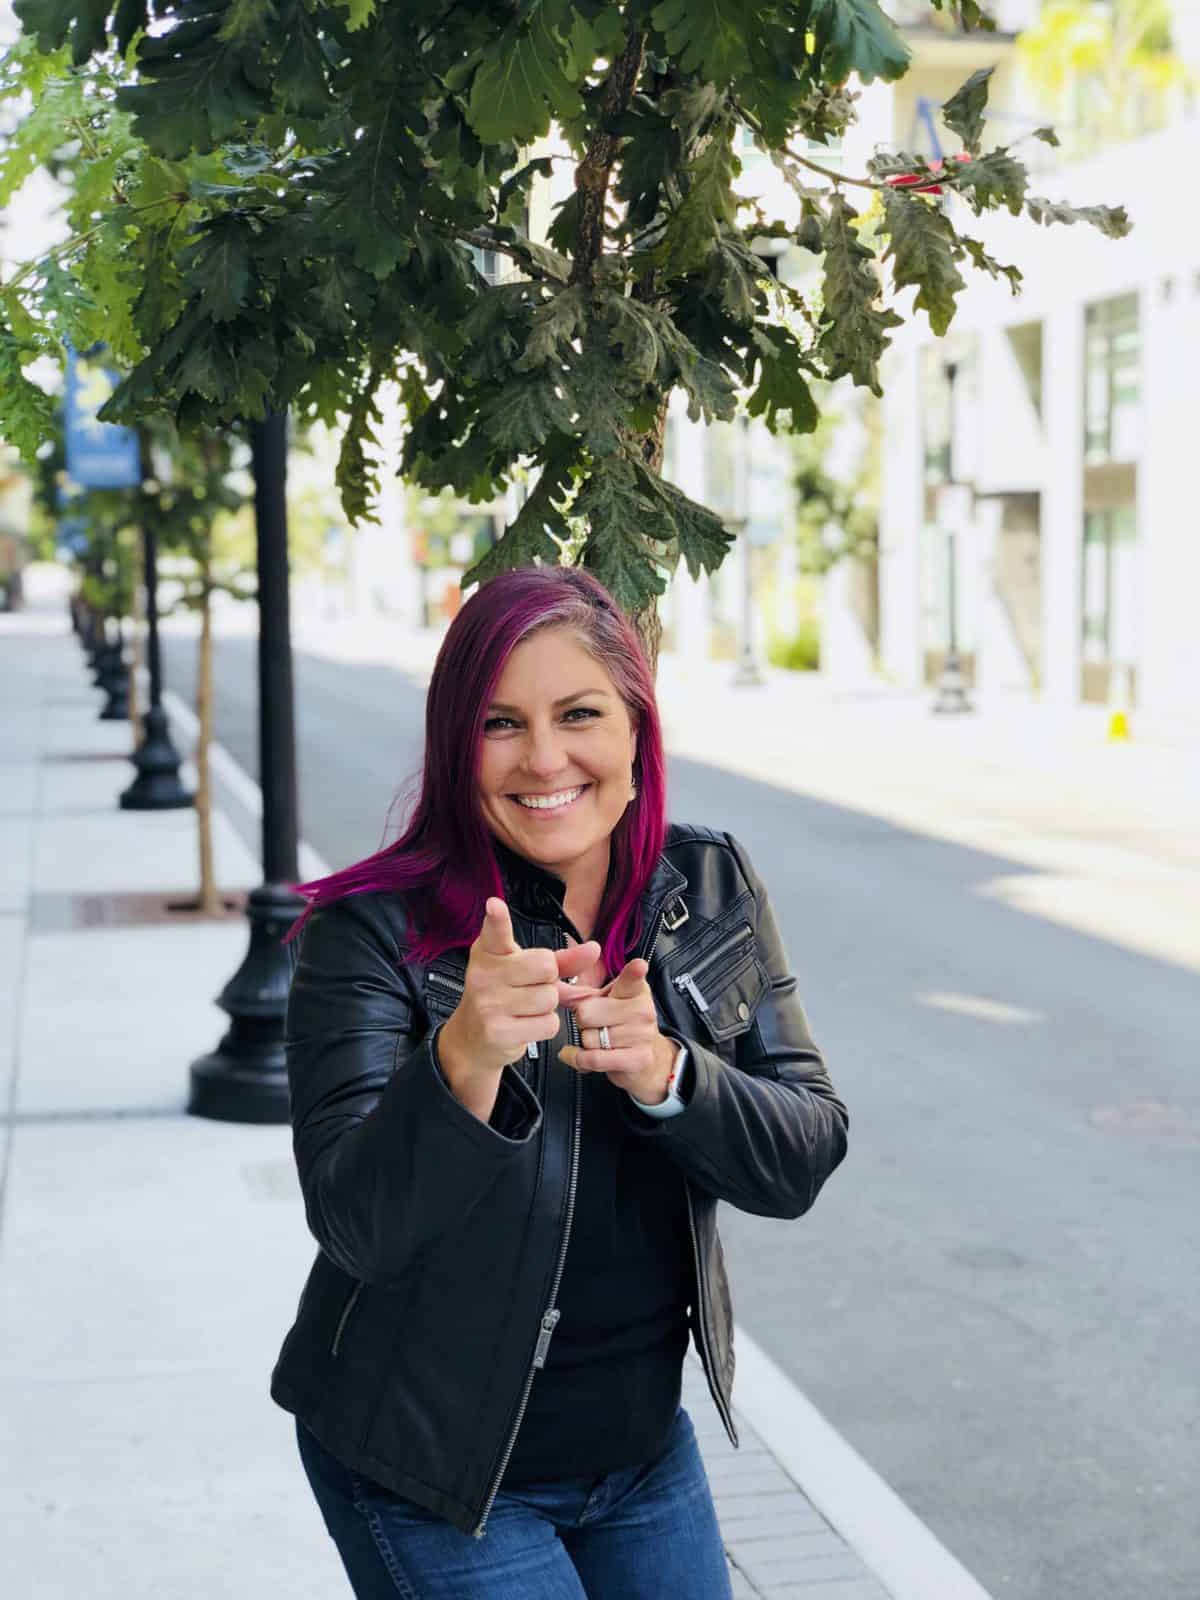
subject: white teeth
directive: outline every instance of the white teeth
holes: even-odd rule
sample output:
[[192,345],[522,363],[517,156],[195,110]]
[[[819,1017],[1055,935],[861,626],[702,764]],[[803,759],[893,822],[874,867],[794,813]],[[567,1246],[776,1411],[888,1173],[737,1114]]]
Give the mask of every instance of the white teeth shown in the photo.
[[559,808],[570,803],[582,793],[584,785],[574,789],[565,791],[555,795],[542,797],[524,796],[515,796],[518,802],[525,807],[535,809],[554,809]]

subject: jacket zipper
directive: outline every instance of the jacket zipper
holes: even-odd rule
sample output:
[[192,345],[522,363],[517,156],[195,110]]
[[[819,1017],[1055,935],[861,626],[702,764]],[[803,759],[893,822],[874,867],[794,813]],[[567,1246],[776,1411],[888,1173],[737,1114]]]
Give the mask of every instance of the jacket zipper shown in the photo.
[[339,1318],[334,1334],[330,1350],[331,1358],[336,1358],[339,1352],[344,1330],[365,1286],[361,1281],[355,1285],[347,1299]]
[[742,924],[729,938],[721,941],[719,945],[693,964],[689,970],[674,977],[672,982],[679,993],[688,992],[700,1012],[707,1012],[709,1007],[708,1001],[696,981],[696,975],[702,972],[721,956],[725,955],[733,944],[744,939],[753,933],[750,923]]
[[695,1270],[697,1301],[697,1323],[700,1334],[700,1352],[709,1388],[731,1441],[736,1448],[739,1442],[736,1429],[717,1380],[715,1367],[708,1341],[707,1316],[704,1286],[693,1204],[690,1188],[685,1177],[684,1183]]
[[[551,1339],[561,1315],[555,1304],[561,1283],[574,1213],[580,1158],[582,1107],[581,1082],[576,1074],[573,1089],[573,1121],[569,1178],[563,1228],[549,1303],[542,1316],[533,1354],[525,1379],[517,1411],[496,1472],[488,1492],[474,1536],[478,1539],[484,1536],[486,1524],[513,1451],[529,1398],[536,1372],[544,1367]],[[567,1010],[568,1038],[578,1047],[581,1043],[574,1013]]]

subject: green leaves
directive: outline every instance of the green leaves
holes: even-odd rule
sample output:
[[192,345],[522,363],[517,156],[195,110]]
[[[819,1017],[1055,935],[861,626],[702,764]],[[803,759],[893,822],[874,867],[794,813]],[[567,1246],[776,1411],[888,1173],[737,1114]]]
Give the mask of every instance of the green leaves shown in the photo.
[[966,285],[956,265],[956,234],[949,220],[938,208],[919,196],[888,188],[883,194],[884,225],[889,236],[889,243],[883,259],[891,261],[896,289],[916,286],[915,309],[926,311],[932,331],[940,337],[947,331],[955,311],[955,297]]
[[49,396],[25,377],[22,365],[32,358],[4,323],[0,321],[0,437],[15,447],[28,465],[36,465],[38,449],[54,430],[55,404]]
[[1121,239],[1131,231],[1132,225],[1123,206],[1090,206],[1078,207],[1037,197],[1030,197],[1026,203],[1026,211],[1034,222],[1043,225],[1058,223],[1072,225],[1077,222],[1086,222],[1111,239]]
[[662,240],[654,253],[656,261],[669,276],[684,275],[703,266],[724,230],[734,226],[736,214],[733,180],[741,168],[732,151],[733,124],[726,122],[713,130],[699,156],[685,169],[686,191],[680,204],[670,213]]
[[941,116],[946,126],[960,137],[965,149],[974,156],[979,153],[990,78],[994,70],[993,65],[974,72],[959,89],[942,105]]
[[485,583],[503,571],[541,561],[556,564],[571,531],[561,501],[571,493],[574,452],[557,444],[533,489],[498,543],[490,548],[463,576],[462,585],[465,589],[477,583]]
[[832,84],[841,84],[854,72],[865,84],[878,80],[892,82],[906,73],[911,53],[895,25],[874,0],[816,0],[808,24],[815,37],[813,58],[822,78]]
[[673,525],[675,544],[692,578],[698,578],[702,572],[714,572],[720,566],[734,541],[734,536],[725,526],[717,515],[690,498],[674,485],[665,480],[646,474],[649,485]]
[[714,85],[727,86],[749,72],[751,63],[747,48],[746,10],[743,0],[662,0],[651,12],[651,21],[664,35],[667,48],[684,73],[701,75]]
[[566,122],[578,117],[584,108],[575,83],[567,74],[570,69],[582,77],[584,68],[568,37],[559,31],[571,8],[564,0],[535,0],[527,23],[521,21],[507,28],[486,47],[472,81],[467,117],[479,138],[486,143],[527,144],[547,133],[552,116]]
[[523,372],[569,356],[571,343],[585,330],[587,317],[582,287],[576,286],[554,293],[533,311],[524,351],[514,363],[514,370]]
[[[808,360],[795,337],[785,326],[755,328],[755,345],[761,364],[759,380],[747,404],[748,414],[753,417],[762,416],[772,434],[786,425],[789,432],[800,434],[812,432],[818,423],[818,414],[806,377]],[[781,421],[784,416],[790,421],[786,424]]]
[[957,239],[957,256],[960,260],[964,254],[969,255],[975,267],[986,271],[994,278],[1003,276],[1008,279],[1013,296],[1019,294],[1024,275],[1015,266],[1001,264],[990,255],[981,242],[965,235],[959,235]]
[[976,216],[988,209],[1003,205],[1014,215],[1019,215],[1023,206],[1028,177],[1026,169],[1002,146],[955,168],[955,188],[963,193]]
[[823,230],[825,257],[821,330],[818,345],[827,377],[834,379],[849,375],[856,385],[868,387],[877,396],[882,395],[877,363],[891,341],[886,330],[901,325],[902,319],[893,312],[877,307],[880,286],[875,273],[873,252],[861,242],[853,226],[854,209],[840,192],[833,195]]
[[[170,159],[180,159],[191,151],[207,153],[264,117],[271,108],[263,50],[257,29],[247,38],[229,39],[222,28],[227,19],[228,0],[190,0],[185,19],[162,34],[144,37],[138,50],[139,84],[120,90],[117,103],[134,116],[137,132],[155,152]],[[270,0],[241,0],[241,10],[261,25],[273,15]],[[294,88],[299,80],[295,64],[290,77]]]
[[26,32],[36,36],[40,50],[48,52],[58,48],[69,41],[73,63],[78,66],[86,62],[93,53],[104,48],[107,36],[107,22],[112,0],[84,0],[80,3],[73,3],[69,0],[14,0],[14,9]]
[[335,476],[348,520],[355,526],[364,521],[378,522],[373,506],[376,481],[376,469],[368,450],[378,448],[378,438],[373,429],[383,421],[375,399],[381,376],[377,369],[372,368],[353,402],[343,437]]
[[332,100],[326,77],[326,62],[320,39],[305,6],[292,0],[277,20],[286,40],[275,69],[275,85],[284,108],[303,117],[321,117],[332,108]]
[[189,248],[186,266],[187,281],[194,287],[198,304],[214,323],[231,322],[246,306],[254,286],[255,274],[252,231],[246,220],[233,213],[224,213],[214,217],[203,226],[196,241]]
[[[938,335],[949,327],[968,262],[1017,288],[1021,273],[953,229],[953,216],[914,192],[914,179],[960,192],[975,211],[1025,211],[1035,223],[1086,221],[1115,238],[1129,229],[1124,210],[1027,198],[1025,168],[1005,149],[982,152],[990,68],[973,73],[942,110],[970,159],[934,173],[917,155],[883,149],[866,164],[881,198],[862,222],[839,184],[804,166],[797,152],[835,140],[853,123],[860,85],[902,76],[909,50],[876,0],[414,0],[387,6],[376,0],[16,0],[26,35],[0,62],[0,102],[17,113],[0,158],[0,201],[43,166],[67,182],[72,239],[0,287],[0,418],[28,452],[50,415],[21,368],[69,334],[82,342],[102,334],[128,373],[105,416],[134,422],[157,413],[208,428],[283,407],[346,430],[336,477],[351,519],[370,517],[378,467],[379,383],[400,373],[407,413],[401,460],[410,482],[486,502],[526,475],[535,486],[510,531],[469,575],[480,582],[510,564],[572,556],[586,527],[580,558],[634,611],[646,608],[681,557],[694,573],[717,568],[730,543],[721,521],[656,472],[671,394],[681,388],[694,421],[732,418],[739,400],[770,430],[813,434],[827,379],[880,389],[879,363],[901,318],[880,299],[883,261]],[[796,238],[796,221],[737,193],[746,135],[800,196],[806,268],[821,270],[820,287],[773,280],[752,250],[757,235]],[[975,0],[933,0],[965,24],[987,25]],[[552,152],[527,148],[555,121],[565,141]],[[549,195],[565,196],[545,231]]]

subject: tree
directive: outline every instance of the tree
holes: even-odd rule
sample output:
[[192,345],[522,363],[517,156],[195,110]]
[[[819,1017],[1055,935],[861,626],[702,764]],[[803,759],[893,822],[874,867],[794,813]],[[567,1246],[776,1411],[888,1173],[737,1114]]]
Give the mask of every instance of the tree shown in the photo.
[[1196,77],[1172,50],[1170,0],[1113,0],[1112,5],[1093,0],[1049,0],[1035,24],[1018,39],[1018,56],[1033,86],[1063,124],[1063,143],[1070,154],[1082,157],[1110,144],[1127,141],[1166,123],[1171,103],[1181,91],[1197,89]]
[[215,871],[212,825],[211,745],[213,734],[213,652],[212,605],[215,594],[224,593],[239,601],[253,598],[252,568],[247,558],[251,538],[230,538],[235,517],[248,500],[235,484],[234,442],[227,433],[184,439],[160,426],[156,430],[158,448],[156,458],[166,470],[164,482],[154,482],[152,494],[141,494],[141,517],[153,516],[160,549],[185,561],[181,592],[175,606],[195,613],[199,619],[196,688],[197,735],[194,755],[197,777],[194,801],[197,819],[198,875],[197,909],[205,916],[219,915],[223,908]]
[[[680,558],[694,575],[719,566],[732,539],[720,519],[660,476],[667,398],[681,387],[693,418],[730,418],[743,391],[771,428],[811,431],[817,419],[812,383],[847,381],[880,393],[879,362],[901,317],[881,300],[883,263],[940,334],[950,322],[965,263],[1019,280],[921,193],[888,180],[931,170],[912,153],[879,153],[858,178],[829,172],[797,147],[836,136],[855,115],[848,79],[895,81],[907,70],[908,47],[875,0],[368,0],[122,0],[111,19],[109,0],[15,0],[28,37],[8,67],[10,86],[80,101],[79,138],[101,139],[91,194],[74,206],[75,243],[0,289],[0,424],[19,442],[40,436],[40,396],[21,386],[21,366],[76,316],[101,316],[132,368],[105,413],[115,421],[166,411],[182,426],[220,427],[271,408],[346,424],[337,478],[351,520],[370,516],[381,385],[397,382],[408,417],[401,465],[411,483],[491,503],[523,465],[534,486],[503,538],[466,574],[465,583],[569,550],[607,584],[657,652],[656,598]],[[1052,206],[1027,194],[1027,171],[1008,147],[982,149],[988,72],[978,72],[942,109],[969,158],[939,177],[976,215],[1003,207],[1041,221],[1088,221],[1114,237],[1129,228],[1121,208]],[[738,139],[747,133],[777,163],[803,204],[798,237],[822,256],[821,292],[812,304],[772,278],[753,244],[794,229],[737,202]],[[529,237],[528,202],[562,160],[573,182],[543,241]],[[882,194],[881,254],[861,234],[847,190]],[[939,0],[966,26],[992,26],[973,0]],[[513,268],[502,282],[483,269],[496,258]],[[553,123],[562,132],[561,152],[542,144]]]

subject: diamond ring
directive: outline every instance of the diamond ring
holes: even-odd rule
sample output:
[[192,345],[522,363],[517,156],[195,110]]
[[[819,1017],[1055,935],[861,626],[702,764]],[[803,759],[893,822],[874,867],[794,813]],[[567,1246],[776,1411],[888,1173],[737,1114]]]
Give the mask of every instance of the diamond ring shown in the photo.
[[599,1029],[599,1048],[606,1050],[611,1048],[610,1036],[607,1026],[601,1026]]

